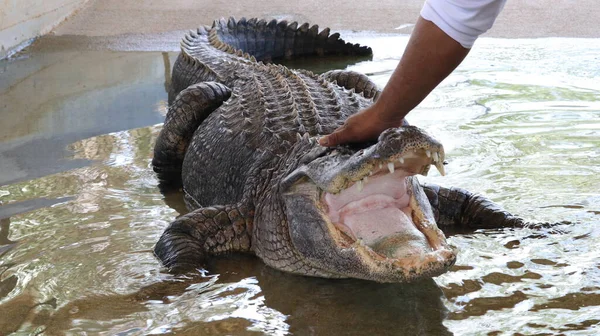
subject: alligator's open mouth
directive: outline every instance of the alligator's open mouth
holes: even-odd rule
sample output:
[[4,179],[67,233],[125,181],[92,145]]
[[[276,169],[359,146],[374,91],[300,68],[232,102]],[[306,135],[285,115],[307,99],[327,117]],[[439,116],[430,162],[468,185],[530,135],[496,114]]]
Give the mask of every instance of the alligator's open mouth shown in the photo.
[[291,226],[290,235],[297,250],[315,267],[338,276],[349,276],[386,282],[414,281],[420,278],[435,276],[445,272],[455,261],[456,255],[446,242],[444,234],[437,227],[429,201],[414,174],[426,175],[433,164],[444,176],[444,149],[440,143],[416,127],[406,126],[384,131],[375,144],[358,149],[341,147],[324,152],[318,147],[315,155],[307,155],[311,159],[290,174],[282,183],[287,216]]
[[373,258],[380,261],[390,261],[404,269],[420,273],[437,272],[432,269],[426,270],[430,265],[437,264],[452,257],[443,237],[431,216],[431,212],[422,192],[414,175],[418,173],[426,173],[433,164],[444,174],[443,163],[443,153],[433,152],[426,150],[416,150],[397,159],[375,163],[366,176],[348,185],[348,187],[335,194],[323,191],[320,199],[325,208],[331,225],[339,232],[336,241],[342,248],[360,248]]

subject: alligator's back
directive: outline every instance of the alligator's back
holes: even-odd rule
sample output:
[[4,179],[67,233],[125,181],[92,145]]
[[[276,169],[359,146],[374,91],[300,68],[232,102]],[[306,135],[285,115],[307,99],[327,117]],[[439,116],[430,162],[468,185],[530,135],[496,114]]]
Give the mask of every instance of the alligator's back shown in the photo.
[[[315,136],[329,133],[341,125],[348,116],[367,106],[373,101],[364,97],[374,95],[376,87],[364,77],[351,83],[353,88],[358,87],[361,94],[343,88],[328,76],[318,76],[305,70],[290,70],[283,66],[269,63],[273,60],[301,56],[324,57],[331,54],[362,55],[371,54],[371,49],[343,42],[337,34],[330,35],[328,28],[319,33],[317,26],[290,24],[274,21],[236,20],[216,21],[212,28],[203,27],[186,35],[182,43],[182,51],[173,70],[170,115],[186,115],[176,111],[183,100],[193,110],[204,103],[195,101],[197,95],[210,100],[214,106],[190,118],[183,118],[180,123],[187,126],[174,126],[175,133],[189,133],[190,123],[195,131],[188,140],[176,142],[185,158],[181,173],[184,189],[196,202],[192,206],[236,203],[242,197],[254,193],[272,178],[270,174],[285,164],[295,143],[304,135]],[[220,83],[203,87],[193,85],[203,82]],[[196,91],[196,96],[188,93],[191,86]],[[168,115],[165,128],[170,128]]]

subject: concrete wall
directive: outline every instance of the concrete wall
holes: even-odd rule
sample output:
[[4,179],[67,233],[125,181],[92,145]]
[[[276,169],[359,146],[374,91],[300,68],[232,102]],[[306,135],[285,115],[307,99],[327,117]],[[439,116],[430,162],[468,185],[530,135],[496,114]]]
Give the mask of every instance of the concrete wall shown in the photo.
[[49,32],[57,25],[76,10],[85,4],[89,0],[0,0],[0,58],[5,57],[9,51],[30,39]]

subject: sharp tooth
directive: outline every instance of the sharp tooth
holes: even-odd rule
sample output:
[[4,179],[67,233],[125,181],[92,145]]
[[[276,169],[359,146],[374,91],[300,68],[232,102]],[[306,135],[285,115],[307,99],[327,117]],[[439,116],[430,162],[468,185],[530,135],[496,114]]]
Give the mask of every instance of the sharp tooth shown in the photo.
[[366,175],[363,179],[364,184],[366,184],[368,182],[368,178]]
[[398,160],[400,164],[404,164],[405,161],[403,157],[400,157]]
[[360,180],[356,182],[357,184],[358,190],[359,192],[363,190],[363,182],[364,181]]
[[442,162],[439,161],[435,163],[435,165],[438,170],[442,176],[445,176],[446,173],[445,172],[444,166]]
[[390,173],[394,173],[395,169],[394,164],[390,162],[391,163],[387,163],[389,164],[387,165],[390,172]]
[[439,156],[438,152],[433,152],[432,157],[433,155],[433,161],[435,162],[439,161]]
[[369,176],[372,176],[374,174],[373,171],[370,171],[369,174]]
[[431,151],[427,150],[426,149],[426,154],[429,159],[431,156]]
[[383,167],[382,163],[379,163],[379,169],[382,169]]

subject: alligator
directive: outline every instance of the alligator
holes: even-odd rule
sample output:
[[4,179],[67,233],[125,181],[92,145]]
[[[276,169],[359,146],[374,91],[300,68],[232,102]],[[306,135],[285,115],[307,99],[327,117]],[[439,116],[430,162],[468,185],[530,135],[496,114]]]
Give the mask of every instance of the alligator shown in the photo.
[[181,43],[181,51],[173,67],[168,114],[155,146],[152,164],[162,188],[182,188],[186,205],[191,212],[179,217],[167,227],[154,248],[155,255],[173,272],[202,267],[209,256],[233,252],[253,253],[274,269],[302,275],[331,278],[355,278],[383,282],[410,282],[443,274],[455,263],[457,251],[448,244],[444,231],[468,229],[522,226],[526,222],[507,212],[488,199],[462,189],[420,184],[415,174],[426,175],[432,165],[444,174],[445,153],[442,144],[416,126],[406,124],[385,131],[373,142],[328,148],[320,146],[317,139],[341,126],[347,117],[372,104],[379,94],[378,86],[364,74],[347,70],[332,70],[319,75],[303,69],[292,70],[280,64],[282,60],[312,57],[323,58],[339,55],[368,58],[373,53],[370,48],[346,42],[327,28],[322,30],[316,25],[289,23],[285,21],[229,18],[217,20],[210,26],[203,26],[186,34]]

